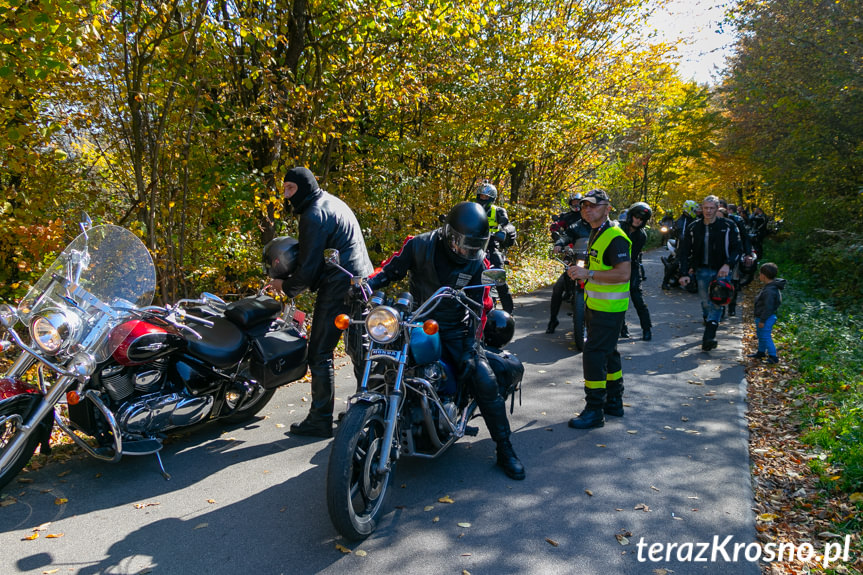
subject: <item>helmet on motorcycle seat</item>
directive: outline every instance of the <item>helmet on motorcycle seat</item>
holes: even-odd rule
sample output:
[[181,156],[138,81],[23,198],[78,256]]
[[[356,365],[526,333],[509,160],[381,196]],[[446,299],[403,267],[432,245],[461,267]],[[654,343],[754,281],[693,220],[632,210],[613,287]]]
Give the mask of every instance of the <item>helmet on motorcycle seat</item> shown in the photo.
[[627,223],[632,224],[633,218],[638,217],[642,222],[642,227],[644,227],[652,215],[652,211],[649,205],[644,202],[636,202],[630,206],[626,213],[627,215],[626,219]]
[[263,249],[263,263],[267,276],[276,279],[284,279],[290,276],[297,268],[299,257],[299,243],[297,239],[289,236],[281,236],[270,241]]
[[734,287],[729,281],[723,278],[721,279],[717,278],[712,281],[709,286],[708,291],[709,298],[715,306],[726,306],[731,300],[734,294]]
[[482,260],[485,256],[485,251],[489,238],[489,226],[486,214],[482,207],[477,203],[471,202],[460,202],[450,210],[445,224],[442,228],[448,255],[458,263],[465,263],[472,260]]
[[697,209],[699,205],[695,200],[686,200],[683,204],[683,212],[693,218],[697,218]]
[[483,181],[477,190],[476,195],[476,202],[483,206],[483,208],[488,208],[496,200],[498,193],[496,187],[487,181]]
[[503,310],[495,309],[488,312],[486,323],[483,332],[483,342],[488,346],[495,348],[501,348],[511,341],[514,334],[515,324],[514,320],[511,315]]

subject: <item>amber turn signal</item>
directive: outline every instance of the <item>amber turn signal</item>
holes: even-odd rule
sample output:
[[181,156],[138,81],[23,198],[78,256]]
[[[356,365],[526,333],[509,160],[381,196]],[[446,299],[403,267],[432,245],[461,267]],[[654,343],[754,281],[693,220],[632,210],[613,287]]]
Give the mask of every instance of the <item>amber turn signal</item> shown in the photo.
[[439,329],[439,325],[434,319],[429,319],[424,322],[423,327],[423,331],[428,335],[433,335],[437,333]]
[[334,323],[337,328],[341,330],[345,330],[349,327],[350,323],[350,317],[346,314],[340,314],[335,318]]
[[80,395],[75,391],[70,391],[66,393],[67,405],[77,405],[80,401]]

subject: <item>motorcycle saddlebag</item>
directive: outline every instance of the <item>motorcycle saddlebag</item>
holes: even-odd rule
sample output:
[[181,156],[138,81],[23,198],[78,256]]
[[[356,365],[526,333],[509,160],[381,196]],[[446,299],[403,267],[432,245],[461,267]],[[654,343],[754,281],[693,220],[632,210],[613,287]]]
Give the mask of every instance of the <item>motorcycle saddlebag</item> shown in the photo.
[[301,378],[307,373],[307,340],[294,331],[286,330],[266,333],[253,339],[253,353],[250,364],[250,370],[253,378],[265,388],[270,389],[292,382]]
[[506,400],[509,397],[520,387],[524,372],[524,367],[521,361],[514,355],[508,351],[495,352],[486,348],[486,356],[497,380],[500,395]]

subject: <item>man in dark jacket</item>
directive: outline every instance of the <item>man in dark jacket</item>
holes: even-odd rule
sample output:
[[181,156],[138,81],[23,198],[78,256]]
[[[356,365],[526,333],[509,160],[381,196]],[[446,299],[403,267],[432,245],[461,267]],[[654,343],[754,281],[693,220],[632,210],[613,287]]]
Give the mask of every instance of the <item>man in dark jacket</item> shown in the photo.
[[[400,252],[384,265],[381,271],[369,280],[368,285],[373,291],[409,275],[410,292],[418,304],[424,302],[441,286],[459,288],[480,285],[484,264],[485,249],[489,236],[489,227],[485,211],[477,203],[461,202],[452,208],[443,227],[414,237],[407,241]],[[525,471],[510,442],[511,433],[504,400],[500,395],[496,378],[469,322],[467,312],[461,305],[443,299],[435,309],[433,318],[438,322],[444,358],[456,371],[456,380],[460,386],[469,386],[492,438],[497,444],[497,463],[509,477],[519,480],[524,479]],[[467,295],[482,305],[483,289],[466,290]]]
[[703,217],[693,223],[681,241],[679,252],[681,277],[680,284],[685,287],[690,281],[689,273],[695,273],[705,326],[702,344],[703,351],[710,351],[718,345],[715,336],[722,313],[722,308],[713,304],[709,297],[709,285],[716,278],[729,278],[731,270],[736,264],[742,253],[739,236],[736,225],[726,218],[718,218],[719,198],[711,194],[702,201]]
[[[486,252],[486,257],[494,268],[503,269],[506,262],[505,251],[514,241],[515,233],[515,227],[511,224],[505,209],[494,204],[498,194],[496,187],[485,181],[477,190],[476,201],[485,211],[489,226],[490,236]],[[510,314],[513,314],[514,304],[508,285],[506,283],[495,287],[503,310]]]
[[283,186],[286,210],[291,210],[299,216],[299,255],[298,268],[288,279],[273,279],[270,284],[290,297],[294,297],[306,289],[317,293],[308,350],[308,361],[311,374],[312,401],[309,414],[302,422],[291,424],[291,432],[297,435],[321,437],[332,437],[334,398],[334,362],[333,353],[342,333],[333,323],[337,315],[350,312],[346,298],[349,288],[349,277],[339,270],[324,264],[324,249],[335,248],[340,252],[340,265],[355,275],[365,277],[372,273],[373,269],[357,218],[344,202],[319,188],[313,172],[303,167],[295,167],[286,174]]
[[[652,214],[650,206],[644,202],[636,202],[626,212],[626,220],[621,227],[631,242],[631,263],[630,298],[636,310],[642,332],[642,340],[647,341],[652,340],[652,324],[648,308],[644,300],[641,286],[640,257],[647,240],[645,228]],[[621,337],[630,337],[627,326],[624,320],[621,332]]]

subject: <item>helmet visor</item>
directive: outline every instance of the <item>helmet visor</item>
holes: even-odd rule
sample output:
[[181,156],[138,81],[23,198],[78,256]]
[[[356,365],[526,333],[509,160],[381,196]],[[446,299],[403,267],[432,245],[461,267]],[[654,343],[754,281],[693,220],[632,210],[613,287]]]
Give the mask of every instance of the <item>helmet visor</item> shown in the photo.
[[485,251],[488,241],[488,237],[476,237],[466,236],[449,225],[446,225],[446,236],[447,244],[454,253],[468,260],[479,260],[483,259],[485,255]]

